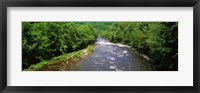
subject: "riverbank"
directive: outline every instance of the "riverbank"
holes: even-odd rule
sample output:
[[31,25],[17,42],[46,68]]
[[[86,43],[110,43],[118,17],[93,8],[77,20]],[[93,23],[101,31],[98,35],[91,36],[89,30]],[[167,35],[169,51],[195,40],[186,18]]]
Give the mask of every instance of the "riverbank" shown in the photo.
[[142,53],[138,50],[137,49],[125,44],[119,43],[114,44],[112,45],[116,45],[120,47],[125,47],[130,48],[133,52],[134,56],[138,59],[136,60],[140,60],[138,61],[141,62],[142,66],[141,64],[141,71],[150,71],[157,70],[154,68],[156,67],[152,65],[153,63],[153,59],[152,59],[147,55]]
[[143,54],[134,48],[132,48],[133,52],[134,52],[134,56],[141,62],[143,70],[142,68],[142,71],[155,71],[156,70],[154,65],[151,64],[153,64],[153,60],[148,56],[144,54]]
[[94,45],[89,45],[87,48],[74,52],[66,54],[65,54],[55,57],[50,60],[44,60],[41,62],[40,63],[31,65],[29,68],[22,70],[25,71],[57,71],[68,70],[72,68],[75,63],[82,59],[86,56],[90,54],[94,51]]

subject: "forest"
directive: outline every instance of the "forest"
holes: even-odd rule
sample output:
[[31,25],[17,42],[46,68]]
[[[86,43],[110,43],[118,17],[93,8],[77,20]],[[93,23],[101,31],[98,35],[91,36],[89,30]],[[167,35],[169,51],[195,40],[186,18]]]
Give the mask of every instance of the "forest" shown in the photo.
[[113,43],[119,43],[125,45],[131,46],[131,47],[136,49],[142,53],[147,55],[154,60],[150,63],[156,68],[157,71],[178,71],[178,22],[22,22],[22,70],[28,68],[33,64],[37,64],[45,60],[49,60],[53,58],[61,55],[75,52],[86,48],[91,45],[94,45],[98,37],[101,37],[108,40]]

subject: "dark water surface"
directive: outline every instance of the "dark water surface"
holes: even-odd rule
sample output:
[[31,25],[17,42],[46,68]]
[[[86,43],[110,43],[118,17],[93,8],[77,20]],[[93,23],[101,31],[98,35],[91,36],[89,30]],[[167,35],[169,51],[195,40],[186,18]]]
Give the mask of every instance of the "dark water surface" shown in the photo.
[[119,44],[115,44],[108,41],[104,39],[99,37],[95,45],[95,51],[89,56],[77,63],[71,70],[74,71],[133,71],[142,70],[141,61],[140,63],[134,55],[134,54],[133,50],[128,46]]

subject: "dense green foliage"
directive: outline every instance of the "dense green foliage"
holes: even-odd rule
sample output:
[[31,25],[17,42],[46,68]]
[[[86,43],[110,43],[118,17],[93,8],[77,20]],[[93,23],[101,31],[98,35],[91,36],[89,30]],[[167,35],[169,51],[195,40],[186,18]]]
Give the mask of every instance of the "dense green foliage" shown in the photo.
[[[82,60],[80,59],[87,55],[93,52],[94,51],[94,47],[93,45],[89,45],[87,48],[77,51],[70,53],[60,55],[52,58],[53,59],[48,60],[44,60],[36,64],[29,65],[31,66],[26,69],[23,70],[25,71],[61,71],[64,67],[66,71],[67,70],[70,70],[73,65],[75,65],[77,61]],[[66,66],[67,64],[67,68]]]
[[157,70],[178,70],[178,23],[174,22],[139,22],[129,23],[123,22],[119,22],[117,23],[113,23],[113,25],[108,28],[107,31],[102,32],[101,35],[103,37],[108,39],[112,42],[117,43],[122,43],[128,45],[129,45],[150,56],[154,61]]
[[112,42],[125,44],[137,49],[141,52],[148,55],[153,61],[152,63],[155,65],[157,70],[178,70],[178,22],[22,22],[22,46],[23,58],[22,63],[23,69],[28,67],[32,64],[35,64],[52,58],[56,56],[70,53],[85,48],[89,45],[95,42],[98,35],[111,41]]
[[23,61],[22,63],[23,69],[31,65],[39,62],[44,60],[45,59],[49,59],[56,56],[66,53],[68,53],[79,50],[85,48],[90,44],[92,44],[95,42],[98,35],[97,32],[91,24],[79,24],[73,23],[55,22],[23,22],[22,25],[22,51]]

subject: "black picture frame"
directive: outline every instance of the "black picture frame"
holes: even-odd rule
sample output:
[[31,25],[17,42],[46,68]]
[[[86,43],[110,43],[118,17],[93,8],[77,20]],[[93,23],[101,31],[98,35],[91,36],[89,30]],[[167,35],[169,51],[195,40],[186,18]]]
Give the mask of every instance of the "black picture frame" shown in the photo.
[[[108,93],[106,92],[128,93],[181,93],[198,93],[200,92],[199,88],[200,80],[199,66],[200,67],[198,55],[199,51],[199,37],[200,35],[198,31],[200,30],[200,0],[98,0],[45,0],[3,0],[1,1],[0,2],[0,35],[0,69],[0,91],[3,93],[36,93],[34,92],[41,93],[73,93],[92,92],[90,93],[97,92],[101,92]],[[187,86],[183,87],[179,86],[141,86],[143,87],[137,86],[132,86],[134,87],[128,86],[94,86],[79,86],[75,87],[71,86],[66,87],[54,86],[49,87],[49,86],[36,87],[26,86],[7,86],[7,32],[7,7],[24,7],[69,7],[67,6],[73,7],[89,7],[87,6],[96,7],[149,7],[192,7],[194,8],[193,13],[193,20],[194,24],[193,39],[193,51],[194,75],[194,86],[189,87]]]

